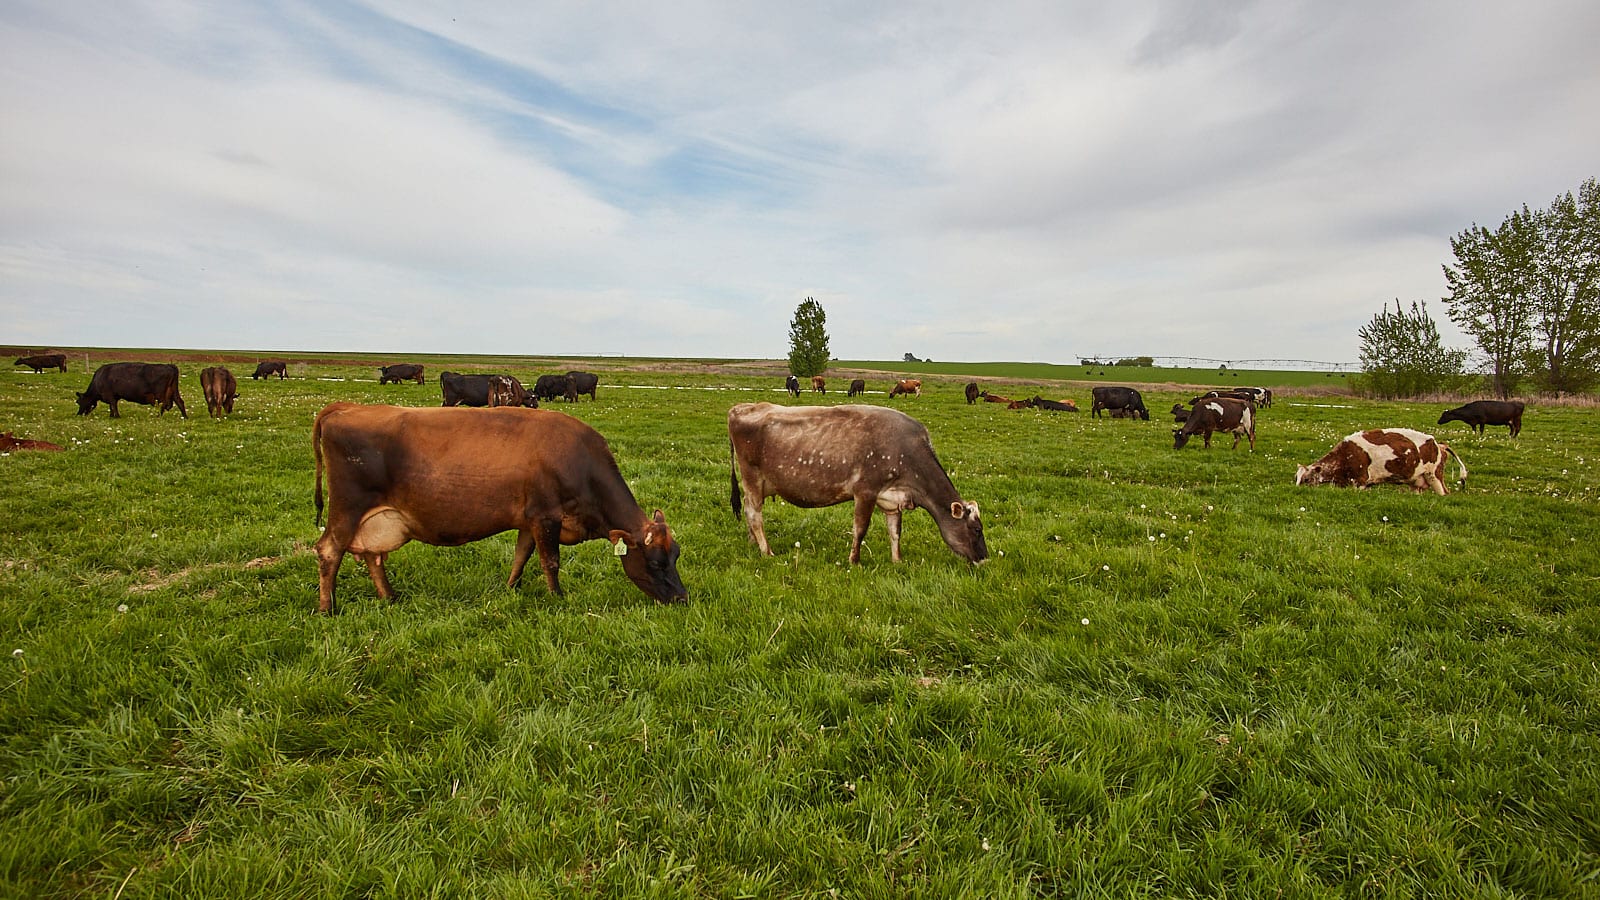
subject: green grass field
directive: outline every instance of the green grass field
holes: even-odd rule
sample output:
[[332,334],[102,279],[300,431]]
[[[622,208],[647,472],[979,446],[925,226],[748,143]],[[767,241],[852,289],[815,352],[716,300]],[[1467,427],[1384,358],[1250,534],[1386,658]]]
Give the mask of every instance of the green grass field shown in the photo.
[[[181,361],[189,420],[124,403],[122,419],[74,414],[88,374],[0,373],[0,429],[69,448],[0,457],[0,653],[0,893],[17,897],[528,897],[571,896],[1600,897],[1600,431],[1591,408],[1532,404],[1519,439],[1433,424],[1445,404],[1375,403],[1291,389],[1262,414],[1256,451],[1173,447],[1167,415],[1143,422],[965,405],[956,377],[894,404],[923,420],[958,488],[982,506],[992,560],[972,569],[946,550],[925,512],[905,515],[905,563],[891,564],[879,516],[857,567],[846,566],[851,512],[767,504],[767,532],[779,556],[759,557],[730,508],[726,409],[746,400],[790,401],[767,370],[741,375],[742,361],[598,361],[599,403],[554,404],[604,433],[641,505],[664,509],[681,545],[688,604],[657,606],[627,581],[603,541],[564,550],[561,599],[533,575],[509,589],[510,534],[454,549],[408,544],[388,562],[400,600],[381,603],[355,559],[340,573],[340,616],[317,617],[310,426],[330,400],[437,405],[436,363],[531,378],[546,367],[523,360],[430,360],[429,384],[379,386],[367,362],[310,354],[292,360],[290,381],[243,381],[233,418],[207,420],[193,357]],[[1448,439],[1472,470],[1467,487],[1448,496],[1295,487],[1293,473],[1352,430],[1412,426]],[[1039,392],[1088,404],[1088,387],[1054,383]],[[1145,402],[1161,411],[1189,393],[1152,388]],[[1024,382],[1053,376],[1019,368],[978,374]],[[852,403],[835,392],[794,402]]]

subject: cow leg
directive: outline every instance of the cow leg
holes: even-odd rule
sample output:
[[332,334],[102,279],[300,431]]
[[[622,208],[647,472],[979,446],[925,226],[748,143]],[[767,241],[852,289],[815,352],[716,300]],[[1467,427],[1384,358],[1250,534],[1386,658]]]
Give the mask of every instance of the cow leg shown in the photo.
[[519,583],[526,565],[537,545],[537,533],[532,527],[520,531],[515,550],[511,571],[507,582],[509,587],[516,587]]
[[548,519],[537,523],[538,530],[534,536],[549,591],[558,596],[564,595],[559,583],[559,556],[561,525],[560,519]]
[[110,410],[110,418],[120,418],[117,399],[114,398],[107,402]]
[[315,545],[319,569],[319,613],[331,615],[335,612],[335,587],[338,571],[345,553],[346,542],[339,539],[330,525]]
[[371,578],[380,599],[393,601],[395,594],[387,576],[385,565],[387,553],[371,552],[358,554],[367,567]]
[[875,499],[863,495],[856,498],[854,508],[854,520],[853,535],[849,558],[850,564],[858,564],[860,560],[860,550],[865,535],[870,525],[872,513],[875,507]]
[[885,510],[886,523],[890,544],[892,561],[897,563],[901,561],[900,543],[901,529],[901,510]]
[[759,491],[750,491],[748,480],[742,479],[745,483],[743,509],[749,534],[763,555],[774,556],[764,532],[763,499]]
[[[1446,487],[1435,472],[1430,472],[1424,475],[1427,486],[1440,496],[1446,496],[1448,492]],[[1418,492],[1422,492],[1422,488],[1418,488]]]

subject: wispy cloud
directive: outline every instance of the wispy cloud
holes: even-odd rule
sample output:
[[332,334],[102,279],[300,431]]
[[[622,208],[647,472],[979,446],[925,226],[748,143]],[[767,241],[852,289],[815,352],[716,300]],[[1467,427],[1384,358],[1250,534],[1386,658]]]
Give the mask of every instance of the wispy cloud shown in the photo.
[[789,315],[805,295],[824,302],[836,352],[845,357],[1068,360],[1089,352],[1351,360],[1358,328],[1389,298],[1437,298],[1450,234],[1572,188],[1594,172],[1600,75],[1588,60],[1600,9],[1578,0],[1505,8],[1492,4],[1031,3],[916,5],[563,4],[281,3],[6,4],[0,18],[0,311],[10,342],[466,352],[620,352],[645,355],[784,355]]

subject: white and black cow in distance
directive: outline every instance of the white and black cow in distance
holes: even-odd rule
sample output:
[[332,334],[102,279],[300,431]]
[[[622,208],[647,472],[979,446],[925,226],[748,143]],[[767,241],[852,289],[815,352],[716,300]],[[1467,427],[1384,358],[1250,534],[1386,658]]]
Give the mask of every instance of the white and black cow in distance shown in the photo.
[[920,507],[931,513],[948,548],[971,563],[982,563],[988,556],[978,504],[963,500],[937,459],[926,427],[897,410],[874,406],[782,407],[763,402],[734,405],[727,416],[731,450],[731,505],[736,516],[743,511],[749,532],[763,554],[773,555],[764,532],[762,509],[765,498],[777,495],[797,507],[816,508],[854,501],[854,526],[849,562],[859,563],[861,545],[875,507],[885,514],[892,560],[900,562],[901,512]]
[[1468,473],[1463,461],[1447,444],[1436,440],[1432,435],[1409,429],[1375,429],[1354,433],[1341,440],[1331,451],[1309,466],[1298,466],[1296,485],[1330,484],[1363,488],[1382,483],[1407,483],[1417,493],[1431,489],[1441,496],[1449,493],[1440,477],[1447,457],[1453,457],[1457,465],[1459,482],[1464,485]]
[[1251,452],[1254,448],[1255,428],[1255,407],[1253,401],[1218,397],[1200,401],[1188,415],[1180,428],[1174,430],[1175,449],[1182,449],[1191,435],[1203,434],[1205,447],[1209,449],[1212,433],[1217,432],[1230,432],[1235,436],[1231,449],[1235,449],[1241,437],[1248,438]]

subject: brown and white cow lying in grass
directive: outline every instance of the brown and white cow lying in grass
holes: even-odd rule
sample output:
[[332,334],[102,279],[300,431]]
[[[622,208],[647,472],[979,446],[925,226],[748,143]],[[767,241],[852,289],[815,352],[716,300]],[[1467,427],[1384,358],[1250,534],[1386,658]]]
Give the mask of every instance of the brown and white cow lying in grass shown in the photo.
[[1353,433],[1342,440],[1325,456],[1308,466],[1298,466],[1296,485],[1330,484],[1363,488],[1382,483],[1409,484],[1415,493],[1431,489],[1440,495],[1449,493],[1440,477],[1447,457],[1454,457],[1458,470],[1458,481],[1464,485],[1468,473],[1463,461],[1448,445],[1428,434],[1409,429],[1376,429]]
[[742,510],[750,535],[764,555],[773,555],[764,532],[763,501],[776,495],[801,508],[816,508],[854,501],[854,526],[849,562],[859,563],[861,544],[875,508],[885,512],[892,560],[900,562],[901,512],[919,507],[929,511],[949,549],[970,562],[982,563],[988,555],[977,503],[963,500],[937,459],[925,426],[897,410],[874,406],[782,407],[763,402],[734,405],[727,416],[731,450],[731,506],[736,516]]

